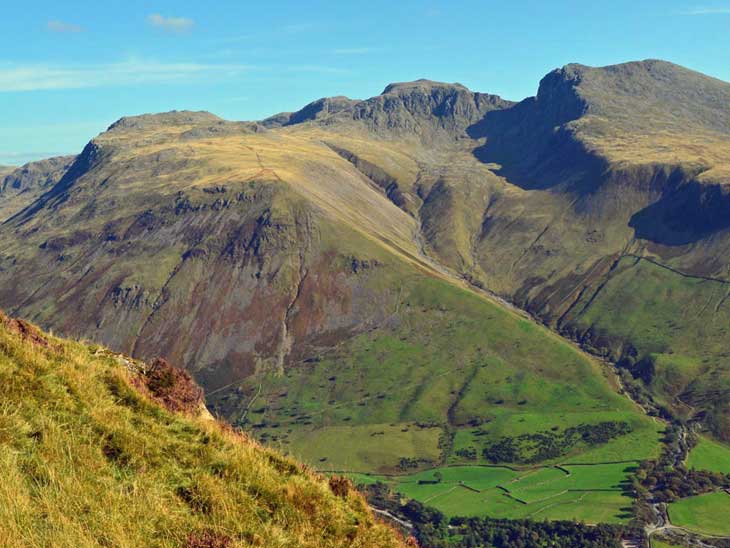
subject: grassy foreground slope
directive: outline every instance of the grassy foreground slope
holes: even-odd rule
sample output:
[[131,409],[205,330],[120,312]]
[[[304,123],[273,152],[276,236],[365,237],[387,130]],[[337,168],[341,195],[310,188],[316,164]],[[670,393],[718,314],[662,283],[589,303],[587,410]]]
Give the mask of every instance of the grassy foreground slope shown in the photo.
[[[402,545],[390,529],[374,520],[362,497],[347,488],[340,489],[291,460],[261,446],[212,419],[202,406],[199,389],[179,370],[152,367],[117,356],[102,348],[49,337],[27,324],[0,316],[0,464],[4,475],[0,487],[0,546],[95,546],[138,547],[330,546],[393,547]],[[178,407],[190,412],[184,414],[167,410]]]

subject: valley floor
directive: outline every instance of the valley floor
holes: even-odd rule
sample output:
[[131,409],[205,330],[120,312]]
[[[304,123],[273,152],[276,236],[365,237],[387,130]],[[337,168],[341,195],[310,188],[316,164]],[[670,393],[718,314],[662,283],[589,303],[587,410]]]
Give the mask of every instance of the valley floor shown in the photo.
[[544,520],[574,520],[589,523],[625,523],[629,520],[632,500],[624,491],[629,474],[635,469],[636,462],[544,467],[520,470],[498,466],[461,466],[445,467],[403,476],[384,476],[357,474],[351,476],[356,483],[373,483],[379,480],[390,485],[393,490],[441,511],[448,516]]

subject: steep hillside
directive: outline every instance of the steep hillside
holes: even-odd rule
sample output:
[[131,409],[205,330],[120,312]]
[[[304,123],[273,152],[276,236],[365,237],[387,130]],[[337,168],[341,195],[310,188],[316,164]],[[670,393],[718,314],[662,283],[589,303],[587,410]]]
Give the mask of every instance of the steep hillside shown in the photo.
[[377,283],[378,254],[415,255],[415,223],[378,193],[358,171],[323,144],[258,131],[256,125],[189,123],[186,112],[173,115],[123,120],[89,144],[57,186],[3,226],[8,239],[2,262],[7,274],[28,276],[22,287],[6,285],[1,291],[8,306],[39,322],[70,334],[91,336],[138,356],[163,354],[194,369],[213,388],[261,369],[280,369],[293,347],[319,337],[338,339],[367,321],[378,321],[384,314],[380,300],[392,298],[386,293],[374,300],[366,285]]
[[73,161],[74,156],[64,156],[29,163],[19,168],[0,168],[0,223],[12,216],[37,199],[40,195],[58,182]]
[[0,315],[0,461],[4,475],[0,488],[0,543],[4,546],[106,546],[129,547],[149,546],[194,548],[248,546],[374,547],[404,546],[393,531],[375,520],[361,497],[343,481],[327,480],[213,420],[202,404],[202,393],[188,375],[159,360],[146,365],[94,345],[71,342],[42,333],[31,325]]

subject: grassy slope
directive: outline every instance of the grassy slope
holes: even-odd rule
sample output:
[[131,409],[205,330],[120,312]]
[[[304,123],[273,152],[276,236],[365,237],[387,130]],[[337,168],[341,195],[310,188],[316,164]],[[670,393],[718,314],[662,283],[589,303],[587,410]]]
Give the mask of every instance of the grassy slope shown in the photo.
[[[598,340],[607,341],[621,339],[632,341],[640,356],[649,356],[653,363],[650,385],[660,401],[681,411],[705,406],[724,391],[730,390],[730,369],[727,364],[727,349],[724,343],[730,331],[730,309],[725,304],[730,284],[679,275],[649,261],[624,257],[611,278],[593,300],[584,313],[577,317],[576,324],[582,329],[590,328]],[[713,429],[716,435],[727,435],[729,429],[726,411],[721,411]]]
[[[616,273],[596,297],[588,311],[580,317],[579,324],[585,328],[592,326],[599,332],[604,330],[613,335],[634,340],[641,353],[653,353],[684,354],[694,357],[694,363],[683,361],[677,356],[672,360],[676,375],[685,377],[684,382],[700,373],[700,362],[702,358],[718,360],[724,349],[723,341],[728,334],[729,309],[719,306],[728,290],[727,284],[690,277],[683,277],[645,260],[638,261],[634,258],[623,258],[616,269]],[[700,309],[686,307],[687,303],[702,303]],[[664,390],[671,392],[673,387],[665,385]],[[697,322],[698,316],[703,317],[707,321]],[[670,369],[670,363],[666,363],[666,369]],[[626,309],[633,312],[627,316]]]
[[[626,399],[616,393],[609,372],[564,342],[550,336],[546,330],[484,299],[442,281],[418,275],[401,277],[403,288],[399,317],[341,344],[338,348],[287,371],[284,378],[273,376],[249,380],[252,386],[261,381],[262,396],[250,410],[245,423],[293,453],[322,468],[355,471],[393,471],[401,457],[417,457],[434,466],[440,459],[461,462],[448,448],[440,454],[436,445],[439,429],[444,436],[455,433],[454,449],[507,435],[546,431],[557,425],[563,427],[614,420],[628,422],[634,427],[632,451],[619,455],[609,454],[614,443],[626,447],[620,437],[603,447],[605,460],[627,460],[653,457],[658,447],[657,426]],[[481,440],[473,440],[471,421],[480,421]],[[339,435],[348,439],[347,448],[327,443]],[[578,447],[569,455],[582,462],[580,456],[591,448]],[[585,457],[590,461],[601,461],[601,457]]]
[[375,522],[359,495],[350,493],[345,500],[335,496],[324,481],[296,463],[235,434],[209,418],[182,416],[168,412],[130,387],[131,374],[110,354],[97,347],[51,338],[52,349],[44,349],[11,332],[0,324],[0,465],[4,473],[0,488],[0,544],[4,546],[57,546],[62,547],[103,546],[182,546],[194,535],[214,534],[231,538],[231,546],[399,546],[391,531]]
[[725,492],[717,492],[684,499],[671,504],[669,508],[669,514],[672,524],[700,533],[721,536],[730,536],[730,524],[727,519],[730,509],[730,495]]

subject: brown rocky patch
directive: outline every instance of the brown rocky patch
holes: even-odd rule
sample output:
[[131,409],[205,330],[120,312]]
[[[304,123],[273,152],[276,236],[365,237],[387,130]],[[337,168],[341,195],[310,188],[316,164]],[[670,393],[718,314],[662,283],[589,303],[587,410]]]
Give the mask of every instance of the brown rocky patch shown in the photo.
[[204,392],[193,379],[190,374],[183,370],[175,367],[162,358],[155,358],[139,378],[153,399],[161,404],[170,411],[194,414],[198,412],[204,404]]
[[329,484],[330,488],[334,494],[338,497],[345,499],[349,493],[354,487],[351,480],[349,478],[342,476],[332,476],[329,480]]
[[1,325],[10,332],[19,335],[23,340],[45,348],[50,348],[54,346],[43,334],[39,329],[24,320],[11,318],[7,316],[0,310],[0,325]]

